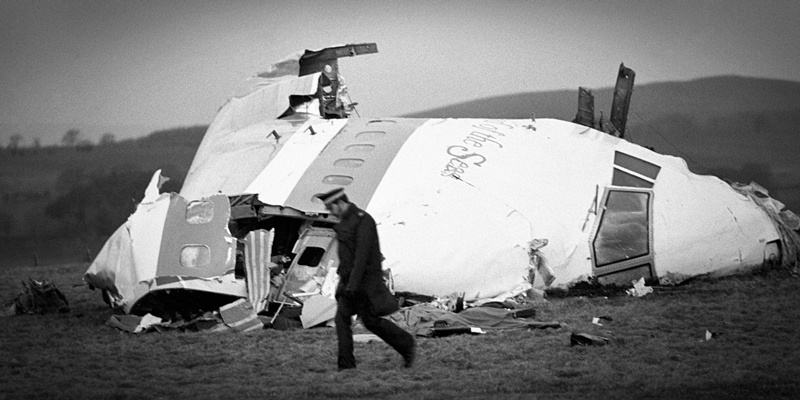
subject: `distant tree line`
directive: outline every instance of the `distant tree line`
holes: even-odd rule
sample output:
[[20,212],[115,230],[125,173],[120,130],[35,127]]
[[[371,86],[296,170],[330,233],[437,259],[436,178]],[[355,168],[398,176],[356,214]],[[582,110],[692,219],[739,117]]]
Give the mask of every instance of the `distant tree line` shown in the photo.
[[[145,147],[160,145],[177,145],[191,147],[198,147],[209,125],[196,125],[155,131],[143,137],[125,140],[127,142],[137,142],[140,146]],[[82,131],[73,128],[66,131],[59,142],[62,147],[70,147],[79,150],[89,150],[95,146],[109,146],[119,143],[116,135],[110,132],[103,133],[96,144],[91,139],[85,138]],[[9,136],[8,143],[5,149],[12,152],[17,151],[22,151],[27,148],[38,149],[42,147],[41,139],[36,136],[33,140],[31,146],[27,147],[23,146],[25,139],[23,135],[16,133]]]
[[[64,135],[61,142],[64,147],[72,147],[79,151],[92,151],[95,145],[90,139],[81,138],[82,132],[77,129],[69,129]],[[108,146],[116,144],[116,137],[113,133],[107,132],[102,135],[98,143],[101,146]]]
[[[23,147],[24,138],[20,133],[10,135],[6,149],[10,155],[23,155],[26,151],[25,147]],[[34,152],[41,148],[41,142],[38,137],[33,139],[33,143],[31,148]]]
[[[113,133],[107,132],[102,135],[96,145],[90,139],[82,138],[82,132],[77,129],[70,129],[61,137],[61,146],[74,148],[78,151],[91,151],[96,146],[110,146],[116,144],[117,138]],[[24,138],[22,134],[16,133],[9,136],[8,143],[5,150],[14,155],[23,155],[29,152],[35,153],[42,148],[41,139],[37,137],[34,138],[31,146],[27,147],[23,146]]]

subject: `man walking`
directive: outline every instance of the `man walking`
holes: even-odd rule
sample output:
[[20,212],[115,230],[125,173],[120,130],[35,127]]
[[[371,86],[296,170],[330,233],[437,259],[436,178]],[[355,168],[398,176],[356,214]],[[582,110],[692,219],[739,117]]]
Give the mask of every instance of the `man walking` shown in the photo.
[[348,199],[342,187],[316,196],[324,203],[327,210],[340,221],[333,227],[337,235],[339,263],[338,271],[339,281],[336,292],[337,308],[335,319],[338,343],[338,358],[337,362],[339,370],[355,368],[356,364],[353,350],[352,323],[352,315],[359,315],[365,327],[395,349],[403,358],[405,367],[412,367],[415,357],[416,344],[412,335],[392,322],[380,317],[398,310],[399,306],[384,283],[382,267],[382,258],[375,221],[366,211],[360,209]]

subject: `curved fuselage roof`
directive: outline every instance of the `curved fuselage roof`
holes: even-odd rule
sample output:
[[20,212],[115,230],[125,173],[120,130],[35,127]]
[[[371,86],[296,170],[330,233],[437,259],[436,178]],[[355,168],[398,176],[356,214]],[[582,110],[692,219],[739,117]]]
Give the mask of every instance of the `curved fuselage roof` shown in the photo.
[[[548,244],[540,252],[555,275],[555,285],[603,272],[598,263],[604,256],[597,246],[613,246],[610,256],[642,260],[660,277],[670,273],[690,275],[757,265],[764,260],[765,245],[779,237],[767,215],[758,206],[715,177],[692,174],[681,159],[660,154],[618,138],[580,125],[552,119],[522,120],[454,119],[319,119],[269,120],[234,131],[209,129],[180,194],[190,199],[215,194],[256,194],[262,203],[290,208],[312,215],[326,212],[313,195],[343,186],[351,201],[370,212],[377,222],[386,264],[393,272],[397,289],[440,294],[465,290],[469,296],[496,295],[522,282],[529,264],[529,241],[547,238]],[[617,226],[609,234],[598,233],[602,213],[612,201],[647,203],[643,207],[607,215],[607,226]],[[649,258],[639,258],[644,250]]]

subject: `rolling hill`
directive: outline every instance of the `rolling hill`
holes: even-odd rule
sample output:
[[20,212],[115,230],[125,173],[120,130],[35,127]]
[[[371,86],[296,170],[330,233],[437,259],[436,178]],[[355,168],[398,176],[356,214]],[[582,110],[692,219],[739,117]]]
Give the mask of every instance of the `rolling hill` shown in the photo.
[[[800,211],[800,159],[796,156],[800,145],[800,82],[730,76],[720,76],[681,82],[670,82],[636,85],[632,96],[626,138],[634,143],[654,148],[657,152],[683,157],[694,172],[714,175],[740,182],[756,181],[769,189],[772,196],[787,204],[790,209]],[[431,117],[544,118],[573,119],[577,110],[577,88],[573,91],[533,92],[475,100],[406,115],[410,117]],[[609,115],[613,87],[594,89],[596,117]]]

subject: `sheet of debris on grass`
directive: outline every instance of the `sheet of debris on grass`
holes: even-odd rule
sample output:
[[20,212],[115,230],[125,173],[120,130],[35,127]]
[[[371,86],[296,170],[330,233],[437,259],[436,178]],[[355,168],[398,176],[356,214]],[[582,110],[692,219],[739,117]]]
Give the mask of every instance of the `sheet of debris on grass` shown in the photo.
[[[169,330],[192,331],[222,331],[229,330],[245,332],[261,329],[296,330],[333,326],[336,302],[321,295],[295,304],[274,303],[258,314],[247,299],[238,299],[214,309],[198,308],[194,310],[170,311],[151,309],[154,313],[139,315],[113,314],[106,324],[129,333],[164,332]],[[473,305],[463,301],[457,293],[441,298],[410,293],[397,293],[396,297],[401,306],[400,310],[386,317],[410,332],[421,337],[440,337],[459,334],[481,334],[491,331],[514,329],[531,329],[562,328],[557,320],[543,321],[535,318],[537,305],[547,304],[544,298],[533,299],[523,296],[509,297],[501,301],[491,301]]]
[[[203,393],[188,388],[182,395],[214,396],[293,395],[297,398],[342,396],[349,390],[353,397],[422,398],[476,395],[512,397],[536,394],[541,399],[566,395],[665,398],[677,393],[683,398],[722,397],[774,398],[789,397],[800,389],[800,357],[795,346],[800,316],[800,282],[789,273],[771,271],[721,279],[696,279],[677,286],[641,285],[602,287],[588,283],[569,293],[552,291],[537,299],[512,296],[502,301],[473,305],[462,303],[457,293],[439,299],[402,292],[397,297],[406,306],[390,318],[418,335],[420,359],[414,370],[403,370],[391,349],[360,326],[356,326],[356,353],[361,371],[342,375],[335,372],[335,334],[328,321],[303,329],[302,308],[285,306],[279,313],[274,306],[252,319],[247,304],[239,299],[223,305],[229,307],[173,319],[117,314],[109,310],[97,293],[88,291],[71,277],[69,268],[4,270],[3,300],[25,293],[22,282],[60,290],[53,309],[5,317],[3,327],[3,387],[21,396],[55,394],[57,384],[73,395],[91,395],[110,385],[118,390],[148,390],[156,396],[179,395],[169,389],[171,381],[196,382],[198,373],[204,378]],[[154,370],[170,370],[170,377],[149,373],[147,382],[131,378],[142,365]],[[281,371],[281,379],[264,385],[251,368],[273,375]],[[36,376],[47,375],[53,384],[36,385]]]

